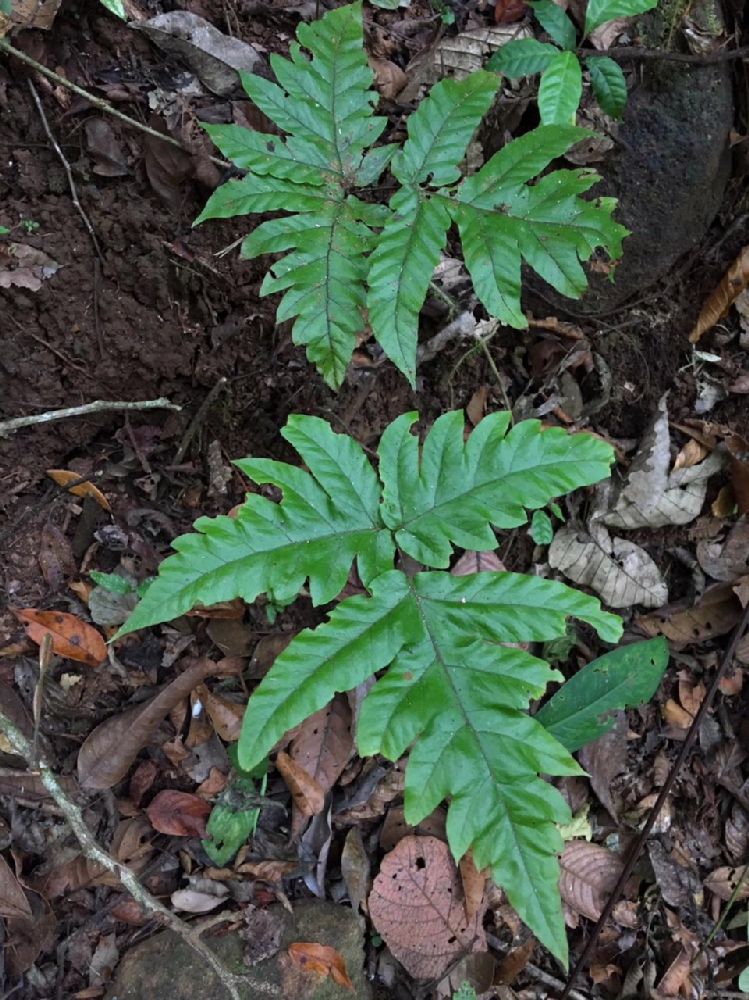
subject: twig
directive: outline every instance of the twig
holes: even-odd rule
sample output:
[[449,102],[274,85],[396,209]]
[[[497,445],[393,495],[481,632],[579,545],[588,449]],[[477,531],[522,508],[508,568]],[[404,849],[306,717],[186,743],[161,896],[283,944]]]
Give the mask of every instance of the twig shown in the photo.
[[[65,817],[87,858],[111,872],[140,905],[163,922],[210,965],[226,991],[233,1000],[242,1000],[239,988],[242,984],[251,985],[252,989],[269,996],[280,996],[280,991],[272,984],[248,980],[229,971],[195,930],[189,926],[151,894],[141,883],[130,868],[118,862],[100,846],[86,825],[81,809],[69,796],[45,761],[40,759],[38,765],[38,772],[43,784],[57,804]],[[0,712],[0,729],[16,753],[31,762],[33,751],[32,746],[23,734],[4,713]]]
[[79,199],[71,168],[49,125],[43,106],[33,82],[29,79],[27,83],[41,120],[46,134],[57,155],[61,162],[65,171],[73,203],[89,234],[98,260],[103,262],[104,258],[94,228]]
[[728,61],[749,59],[749,46],[733,49],[722,49],[715,52],[700,54],[694,54],[670,52],[662,50],[622,46],[609,48],[604,51],[584,48],[578,51],[581,56],[607,56],[616,60],[627,61],[667,61],[698,65],[713,65]]
[[173,464],[179,466],[198,428],[204,419],[210,407],[219,393],[225,386],[227,382],[227,378],[222,376],[212,388],[204,400],[188,426],[177,450]]
[[719,689],[720,682],[733,659],[735,650],[749,624],[749,604],[743,615],[732,636],[731,642],[707,692],[695,716],[680,750],[641,831],[632,847],[627,861],[578,960],[569,975],[559,1000],[567,1000],[571,995],[572,985],[590,957],[596,942],[638,860],[640,854],[678,774],[697,737],[702,723]]
[[[146,125],[120,111],[107,102],[73,83],[66,78],[56,73],[12,45],[4,38],[0,38],[0,50],[34,68],[37,72],[88,101],[93,106],[119,120],[130,127],[192,155],[192,151],[178,140]],[[231,164],[219,158],[211,156],[210,161],[224,170],[231,168]]]
[[0,437],[7,436],[22,428],[72,417],[102,412],[160,409],[166,409],[179,411],[183,408],[179,405],[174,403],[163,397],[157,399],[138,401],[120,401],[100,400],[74,407],[63,408],[29,416],[14,418],[0,423]]

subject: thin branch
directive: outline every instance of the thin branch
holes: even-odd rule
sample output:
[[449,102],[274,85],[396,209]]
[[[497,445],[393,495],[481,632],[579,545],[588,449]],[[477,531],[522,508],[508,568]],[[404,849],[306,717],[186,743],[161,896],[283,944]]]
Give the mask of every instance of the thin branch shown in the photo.
[[49,125],[43,106],[33,82],[29,79],[27,83],[44,128],[48,138],[62,164],[66,174],[73,203],[85,226],[90,236],[96,254],[100,262],[104,260],[100,245],[92,224],[81,204],[70,166],[62,150]]
[[[120,111],[107,102],[85,90],[64,77],[56,73],[12,45],[4,38],[0,38],[0,52],[4,52],[30,66],[39,73],[58,85],[63,87],[83,98],[93,106],[119,120],[130,127],[183,151],[192,156],[194,152],[178,140],[146,125]],[[209,160],[223,170],[230,169],[231,163],[210,155]]]
[[701,725],[719,689],[719,685],[732,661],[737,646],[749,626],[749,606],[748,604],[740,621],[733,633],[730,643],[722,661],[688,731],[680,751],[640,832],[631,850],[627,861],[578,960],[569,975],[559,1000],[566,1000],[570,997],[573,984],[591,956],[596,942],[638,860],[640,854],[678,774],[699,734]]
[[654,49],[621,46],[600,50],[586,48],[578,50],[581,56],[607,56],[619,61],[666,61],[697,65],[712,65],[735,60],[749,60],[749,46],[732,49],[723,49],[713,52],[702,54],[680,53]]
[[29,416],[14,418],[0,423],[0,437],[8,436],[18,430],[30,426],[93,413],[105,412],[162,409],[179,411],[183,408],[179,405],[174,403],[163,397],[157,399],[138,401],[118,401],[100,400],[74,407],[63,408]]
[[[87,858],[111,872],[140,905],[175,933],[211,967],[232,1000],[242,1000],[240,986],[245,985],[258,992],[270,996],[280,996],[280,990],[271,984],[255,980],[250,981],[229,971],[195,930],[188,925],[159,901],[143,886],[130,868],[118,862],[100,846],[86,825],[80,807],[72,800],[46,762],[40,758],[37,771],[44,786],[61,810]],[[0,712],[0,728],[15,752],[26,759],[30,764],[34,750],[28,740],[6,715]]]
[[187,451],[189,445],[211,406],[220,392],[227,385],[227,378],[222,376],[211,389],[188,426],[177,450],[173,464],[179,465]]

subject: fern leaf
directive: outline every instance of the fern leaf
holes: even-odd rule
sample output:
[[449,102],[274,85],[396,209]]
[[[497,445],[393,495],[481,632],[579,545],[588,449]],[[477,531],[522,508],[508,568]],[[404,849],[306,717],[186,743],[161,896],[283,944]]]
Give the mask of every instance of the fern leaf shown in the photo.
[[506,412],[486,416],[464,443],[462,413],[452,412],[438,418],[426,438],[420,458],[418,441],[409,431],[417,416],[409,413],[394,421],[383,434],[379,448],[380,474],[384,484],[383,521],[393,531],[398,545],[413,558],[431,567],[448,567],[453,545],[480,551],[494,548],[496,543],[492,527],[511,528],[526,522],[526,511],[542,507],[556,496],[606,477],[613,458],[611,447],[588,435],[577,438],[557,428],[543,429],[538,421],[524,421],[507,432],[510,417]]
[[359,445],[345,435],[335,434],[326,422],[314,417],[292,416],[283,432],[313,474],[286,464],[263,459],[245,460],[237,463],[245,474],[259,484],[272,483],[283,490],[283,500],[277,504],[259,495],[250,494],[236,517],[200,518],[195,524],[196,533],[180,536],[173,545],[176,552],[161,564],[159,574],[119,635],[180,616],[198,604],[210,604],[239,597],[251,602],[264,592],[281,605],[291,602],[308,578],[314,603],[330,602],[341,591],[356,558],[363,580],[370,580],[393,565],[393,545],[390,533],[383,530],[378,511],[380,488],[375,473]]

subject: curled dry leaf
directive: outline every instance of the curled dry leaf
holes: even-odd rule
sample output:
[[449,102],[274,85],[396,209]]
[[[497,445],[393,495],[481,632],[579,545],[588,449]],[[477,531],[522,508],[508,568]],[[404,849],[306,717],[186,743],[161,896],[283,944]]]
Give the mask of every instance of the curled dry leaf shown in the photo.
[[282,751],[277,754],[276,764],[291,794],[295,806],[303,816],[308,817],[316,815],[324,809],[325,793],[319,782],[291,757],[286,752]]
[[202,658],[194,663],[149,701],[138,705],[106,720],[94,729],[85,740],[79,752],[77,765],[79,779],[84,788],[101,790],[110,788],[124,777],[139,752],[151,739],[160,723],[173,708],[189,695],[194,688],[208,676],[223,673],[222,663]]
[[7,918],[31,918],[32,913],[30,904],[17,878],[1,854],[0,856],[0,917]]
[[399,66],[387,59],[375,57],[369,57],[368,62],[375,75],[375,85],[386,100],[393,100],[406,84],[408,79],[407,75]]
[[350,704],[345,695],[339,694],[324,708],[306,719],[299,728],[289,747],[289,756],[316,780],[325,794],[333,787],[343,771],[353,751],[352,716]]
[[689,337],[690,342],[695,343],[724,317],[738,296],[746,289],[749,282],[749,245],[746,245],[733,263],[719,284],[707,300]]
[[487,880],[487,870],[477,870],[470,850],[461,860],[459,864],[459,871],[462,883],[466,916],[469,922],[473,920],[476,914],[485,907],[484,896]]
[[[60,487],[67,488],[67,492],[79,497],[90,497],[106,511],[111,510],[108,500],[100,490],[91,482],[78,482],[81,478],[80,474],[71,470],[59,469],[49,469],[46,474]],[[77,485],[68,486],[72,483]]]
[[97,630],[72,614],[55,611],[42,611],[32,608],[27,608],[14,611],[17,618],[22,622],[29,637],[40,646],[46,634],[51,636],[53,651],[59,656],[96,667],[107,659],[107,649],[105,641]]
[[394,955],[412,976],[421,979],[440,978],[460,954],[485,950],[486,944],[482,926],[483,908],[479,908],[471,921],[467,919],[458,872],[447,845],[433,837],[409,837],[402,839],[394,850],[384,858],[369,898],[369,910],[372,921]]
[[560,890],[564,902],[577,913],[591,920],[598,919],[622,871],[623,866],[619,858],[605,847],[584,841],[572,841],[566,844],[560,863],[561,867]]
[[[192,913],[208,913],[223,903],[228,895],[228,889],[220,883],[216,883],[216,892],[208,892],[193,888],[189,888],[177,890],[171,894],[171,902],[175,909],[181,910]],[[200,880],[204,882],[208,880]]]
[[713,872],[704,881],[704,887],[724,901],[729,901],[738,885],[738,891],[735,899],[739,901],[749,898],[749,866],[744,865],[734,868],[726,866],[720,867]]
[[212,805],[196,795],[175,790],[165,790],[158,793],[146,809],[146,813],[152,825],[158,832],[180,837],[206,837],[206,821],[212,810]]
[[353,991],[353,984],[347,972],[345,961],[339,952],[331,946],[323,945],[313,942],[294,942],[289,945],[288,954],[295,966],[307,972],[324,977],[328,976],[337,984]]
[[200,685],[196,690],[196,694],[203,705],[214,729],[218,736],[226,742],[238,742],[245,710],[244,706],[220,695],[213,693],[204,685]]

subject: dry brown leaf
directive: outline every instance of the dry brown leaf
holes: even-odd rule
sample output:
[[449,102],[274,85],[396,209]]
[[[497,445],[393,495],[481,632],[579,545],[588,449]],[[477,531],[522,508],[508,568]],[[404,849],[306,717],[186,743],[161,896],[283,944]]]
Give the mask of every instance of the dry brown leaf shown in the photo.
[[226,742],[234,742],[238,741],[245,712],[245,706],[222,696],[212,692],[204,685],[200,685],[196,690],[197,696],[202,703],[213,727],[218,736]]
[[150,913],[135,900],[130,897],[122,897],[122,899],[113,906],[110,911],[111,915],[117,920],[132,926],[139,927],[147,923],[151,918]]
[[[23,243],[0,243],[0,288],[21,287],[33,292],[40,290],[44,281],[54,275],[59,269],[60,265],[41,250]],[[0,38],[3,31],[0,25]]]
[[529,10],[524,0],[496,0],[495,5],[495,24],[506,24],[513,23],[522,19]]
[[316,815],[324,809],[325,793],[319,782],[285,752],[281,750],[276,757],[276,765],[284,780],[291,794],[295,806],[303,816],[308,817]]
[[47,522],[42,528],[38,558],[41,570],[45,580],[53,591],[61,589],[65,582],[76,574],[76,564],[70,543],[61,530],[54,524]]
[[731,484],[733,488],[734,496],[740,513],[744,515],[749,514],[749,442],[737,435],[731,434],[726,439],[726,443],[730,456],[730,464]]
[[5,975],[12,980],[17,980],[31,967],[41,953],[50,951],[56,945],[57,921],[47,901],[34,893],[32,897],[32,916],[12,917],[7,920],[4,938],[3,958],[5,965]]
[[749,245],[747,245],[732,264],[719,284],[707,300],[689,337],[690,342],[695,343],[724,317],[735,300],[749,283]]
[[749,372],[745,372],[736,378],[732,383],[727,386],[727,390],[729,393],[740,394],[745,394],[749,393]]
[[627,739],[628,724],[625,713],[621,711],[616,713],[615,722],[611,729],[596,740],[582,747],[580,751],[580,762],[590,776],[591,784],[599,800],[614,819],[618,819],[619,805],[614,799],[612,786],[615,778],[626,769]]
[[619,858],[605,847],[584,841],[571,841],[566,844],[560,860],[561,869],[560,892],[565,903],[575,912],[592,920],[598,920],[609,896],[621,873],[623,867]]
[[28,636],[40,646],[46,634],[51,636],[53,651],[58,655],[96,668],[107,659],[107,649],[105,641],[97,630],[74,615],[56,611],[42,611],[32,608],[13,611],[17,618],[23,623]]
[[236,867],[237,872],[250,875],[254,878],[271,883],[281,882],[282,879],[299,868],[298,862],[294,861],[272,860],[264,860],[257,862],[247,862]]
[[690,727],[693,721],[693,716],[681,706],[674,699],[668,699],[662,709],[662,715],[667,724],[675,728],[686,730]]
[[333,787],[343,771],[353,751],[352,716],[350,704],[345,695],[337,694],[325,708],[313,714],[300,726],[289,747],[289,756],[311,776],[325,793]]
[[507,955],[497,966],[494,978],[494,982],[498,984],[512,985],[515,980],[523,971],[532,958],[537,943],[534,937],[530,936],[525,942],[516,947],[512,947]]
[[373,57],[369,57],[368,62],[375,75],[375,85],[386,100],[393,100],[404,87],[408,80],[406,73],[398,66],[388,59]]
[[212,810],[212,806],[198,795],[168,789],[158,793],[146,809],[146,813],[152,825],[158,832],[180,837],[206,837],[206,821]]
[[700,539],[697,544],[696,551],[698,561],[702,569],[710,576],[717,580],[728,582],[733,581],[745,574],[749,568],[749,522],[739,521],[731,529],[723,541]]
[[505,571],[505,568],[494,551],[479,552],[475,551],[466,551],[456,562],[451,570],[451,575],[462,576],[482,572]]
[[711,505],[711,512],[715,518],[727,518],[732,514],[736,506],[733,490],[729,484],[721,487],[715,499]]
[[222,673],[221,661],[215,662],[208,659],[201,659],[194,663],[149,701],[110,718],[95,728],[86,739],[80,749],[77,762],[79,780],[85,788],[102,790],[110,788],[124,777],[140,750],[148,744],[158,726],[172,708],[189,695],[192,690],[208,676]]
[[684,643],[703,642],[730,632],[739,620],[741,613],[741,605],[731,585],[723,583],[707,589],[696,606],[690,609],[664,607],[657,613],[637,618],[636,623],[649,637],[664,635],[673,642]]
[[735,868],[726,866],[719,867],[704,880],[704,887],[708,889],[722,900],[727,901],[731,898],[738,885],[738,895],[734,898],[739,901],[749,898],[749,866],[743,865]]
[[489,391],[489,387],[485,384],[479,387],[474,393],[466,406],[466,414],[472,426],[476,427],[486,413],[487,402]]
[[481,908],[485,908],[484,897],[487,880],[487,874],[486,870],[479,871],[474,864],[472,855],[470,851],[464,855],[459,864],[459,870],[462,884],[465,903],[466,917],[470,923]]
[[676,471],[682,468],[689,468],[701,462],[711,452],[708,448],[700,442],[691,437],[688,442],[684,445],[678,454],[674,462],[673,471]]
[[[107,499],[101,491],[91,482],[79,482],[75,486],[70,486],[67,492],[79,497],[89,497],[94,500],[105,510],[110,512],[111,508]],[[47,469],[47,475],[58,485],[64,488],[70,484],[81,479],[81,475],[74,471],[62,469]]]
[[293,942],[288,947],[288,954],[295,965],[307,972],[323,977],[329,976],[335,983],[348,989],[353,992],[353,983],[348,975],[344,959],[338,951],[331,946],[323,945],[313,942]]
[[694,683],[688,671],[681,671],[678,676],[679,680],[678,688],[679,692],[679,699],[682,706],[692,717],[696,715],[705,696],[706,692],[705,685],[701,682]]
[[0,916],[6,918],[31,918],[32,912],[29,902],[16,876],[0,853]]
[[[680,994],[690,981],[690,970],[693,951],[682,946],[678,955],[673,961],[656,987],[659,997],[674,997]],[[684,995],[691,996],[691,991]]]
[[341,873],[347,888],[352,907],[355,913],[359,911],[360,906],[366,910],[366,902],[371,882],[370,863],[359,827],[353,827],[348,831],[341,856]]
[[381,849],[386,852],[390,851],[406,836],[412,835],[427,836],[433,836],[441,840],[446,840],[446,812],[441,807],[426,817],[415,827],[406,822],[404,806],[401,804],[390,807],[380,830],[379,843]]
[[420,979],[440,978],[460,954],[485,950],[486,942],[482,925],[483,909],[477,911],[472,921],[467,921],[458,872],[447,845],[433,837],[409,837],[401,840],[396,848],[384,858],[369,898],[369,910],[372,921],[393,954],[413,977]]
[[742,608],[746,608],[749,603],[749,575],[745,575],[735,582],[732,587],[733,591],[736,595]]
[[62,0],[15,0],[11,5],[11,14],[0,13],[0,37],[4,36],[11,28],[32,28],[44,30],[50,30],[54,21]]

